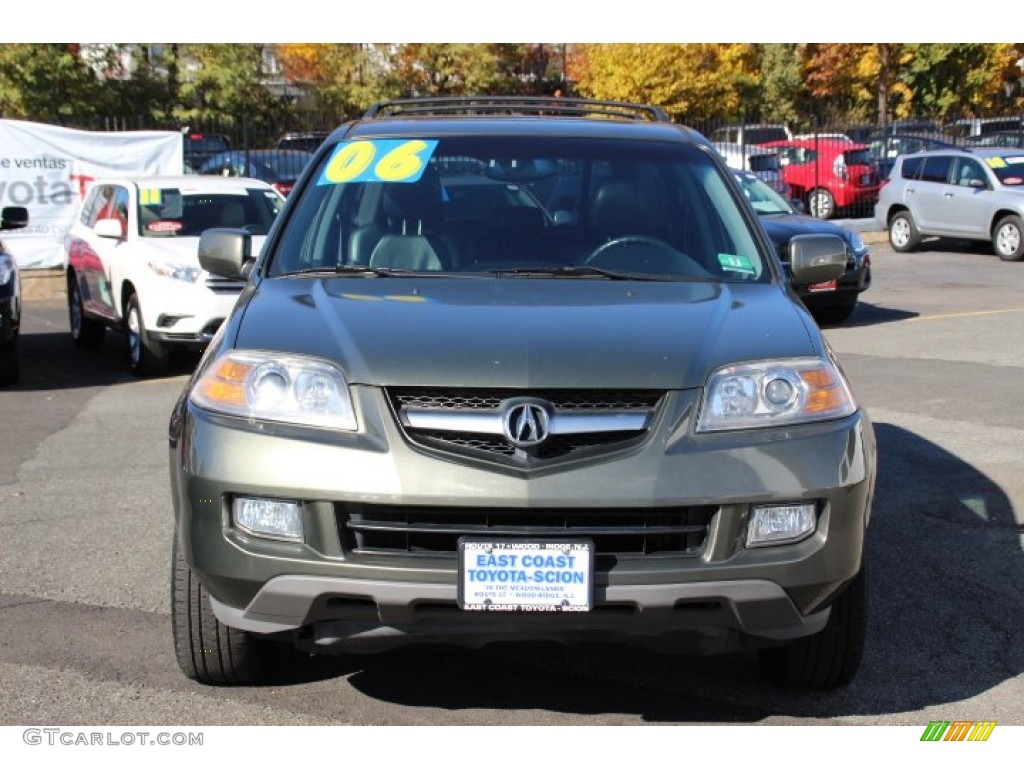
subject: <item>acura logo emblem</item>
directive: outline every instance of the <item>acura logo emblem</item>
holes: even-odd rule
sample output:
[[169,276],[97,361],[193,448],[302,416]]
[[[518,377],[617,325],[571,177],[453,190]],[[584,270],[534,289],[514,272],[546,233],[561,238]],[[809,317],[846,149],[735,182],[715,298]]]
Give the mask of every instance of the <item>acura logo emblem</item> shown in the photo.
[[512,400],[505,405],[503,420],[503,431],[507,440],[514,445],[521,448],[536,446],[546,440],[549,434],[549,411],[546,404],[535,400]]

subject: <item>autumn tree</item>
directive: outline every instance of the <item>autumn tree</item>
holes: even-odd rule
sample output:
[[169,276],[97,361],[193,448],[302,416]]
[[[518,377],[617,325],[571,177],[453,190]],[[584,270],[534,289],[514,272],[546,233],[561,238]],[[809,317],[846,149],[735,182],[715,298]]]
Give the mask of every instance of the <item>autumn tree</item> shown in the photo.
[[674,119],[691,123],[734,117],[759,85],[760,75],[756,68],[757,52],[754,46],[743,44],[650,44],[615,43],[583,45],[579,58],[578,89],[582,94],[601,99],[659,104]]

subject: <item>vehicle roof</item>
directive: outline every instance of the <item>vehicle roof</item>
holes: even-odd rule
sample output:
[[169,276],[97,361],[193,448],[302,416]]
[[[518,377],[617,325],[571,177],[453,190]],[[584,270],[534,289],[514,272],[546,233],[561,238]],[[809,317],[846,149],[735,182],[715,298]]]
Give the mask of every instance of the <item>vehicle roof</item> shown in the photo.
[[852,141],[832,138],[798,139],[777,140],[765,143],[760,146],[769,148],[780,147],[822,148],[839,151],[845,151],[869,149],[869,145]]
[[339,128],[328,138],[329,142],[352,138],[422,136],[450,137],[457,136],[532,136],[622,139],[710,144],[705,138],[693,130],[676,124],[632,121],[628,120],[598,120],[582,118],[530,116],[490,116],[486,117],[401,117],[354,121]]
[[914,157],[952,154],[960,154],[977,157],[993,157],[1011,155],[1024,155],[1024,149],[1012,147],[986,146],[973,146],[969,147],[951,146],[903,155],[899,157]]
[[183,175],[143,175],[120,177],[104,177],[96,179],[92,185],[121,183],[119,184],[147,187],[178,187],[189,190],[195,189],[214,190],[221,188],[237,188],[241,186],[250,186],[269,189],[274,189],[267,183],[257,179],[245,177],[226,177],[215,175],[187,174]]
[[713,142],[715,149],[722,153],[726,152],[741,153],[748,155],[757,155],[776,154],[771,148],[761,144],[745,144],[722,142]]
[[573,98],[526,97],[453,97],[449,98],[400,100],[373,105],[361,118],[348,122],[332,132],[326,143],[355,138],[421,136],[529,136],[626,139],[696,143],[710,145],[706,138],[692,129],[672,123],[658,106]]

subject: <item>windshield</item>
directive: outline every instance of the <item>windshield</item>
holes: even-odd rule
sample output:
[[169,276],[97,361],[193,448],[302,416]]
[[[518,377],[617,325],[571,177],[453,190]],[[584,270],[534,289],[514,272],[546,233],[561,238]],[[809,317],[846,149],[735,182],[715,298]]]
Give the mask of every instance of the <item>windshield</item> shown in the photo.
[[791,205],[763,181],[753,174],[745,173],[736,175],[744,194],[758,215],[789,214],[793,213]]
[[1002,156],[994,156],[985,158],[987,163],[1001,183],[1008,186],[1024,186],[1024,155],[1004,155]]
[[139,194],[138,216],[140,235],[144,237],[197,237],[206,229],[218,227],[243,228],[256,235],[265,235],[285,202],[280,195],[270,190],[240,187],[236,189],[222,188],[212,193],[198,190],[183,190],[179,188],[140,188]]
[[567,277],[625,275],[655,279],[766,280],[770,278],[738,202],[709,152],[695,146],[670,143],[574,138],[474,136],[413,139],[369,139],[340,143],[324,157],[296,204],[282,237],[268,257],[267,273],[272,276],[315,270],[349,271],[368,266],[358,274],[381,275],[383,270],[437,274]]

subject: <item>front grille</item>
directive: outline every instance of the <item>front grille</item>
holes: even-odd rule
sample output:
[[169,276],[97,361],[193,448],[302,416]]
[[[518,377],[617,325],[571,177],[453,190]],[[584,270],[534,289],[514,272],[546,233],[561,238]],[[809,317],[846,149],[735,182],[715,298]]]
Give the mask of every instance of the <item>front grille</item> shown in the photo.
[[[521,468],[530,468],[556,460],[575,458],[623,449],[643,440],[663,392],[647,390],[531,390],[487,389],[389,388],[387,395],[397,421],[407,439],[416,445],[439,452],[484,460]],[[555,418],[584,415],[597,417],[636,414],[639,428],[612,428],[552,435],[541,443],[528,449],[513,445],[499,429],[502,409],[507,401],[525,397],[545,402]],[[456,416],[482,415],[493,419],[494,431],[463,431]],[[441,421],[422,426],[405,416],[410,413],[440,415]],[[445,416],[451,417],[450,428],[445,421]]]
[[221,277],[211,274],[206,277],[205,282],[206,287],[215,293],[220,294],[240,294],[246,283],[240,280]]
[[646,390],[627,391],[611,390],[543,390],[526,392],[518,390],[415,388],[392,388],[387,391],[390,398],[397,407],[432,408],[458,410],[489,410],[498,408],[504,400],[526,394],[547,400],[557,410],[623,410],[652,408],[661,396],[661,392]]
[[459,538],[463,536],[531,541],[571,538],[591,538],[594,542],[596,554],[624,557],[665,556],[698,556],[703,552],[710,522],[719,509],[715,506],[692,506],[626,509],[574,508],[518,509],[504,508],[458,508],[338,503],[335,507],[340,536],[347,552],[356,555],[457,556]]

